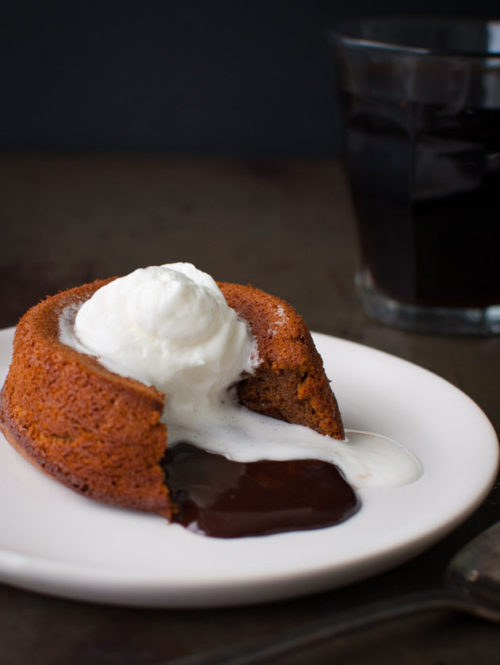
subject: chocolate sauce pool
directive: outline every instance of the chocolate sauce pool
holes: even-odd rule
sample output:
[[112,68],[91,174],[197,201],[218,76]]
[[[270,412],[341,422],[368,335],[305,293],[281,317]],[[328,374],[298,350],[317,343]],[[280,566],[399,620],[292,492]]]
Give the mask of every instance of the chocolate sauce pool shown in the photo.
[[232,461],[221,455],[207,452],[188,443],[181,442],[169,449],[164,457],[163,464],[167,485],[170,489],[172,501],[178,508],[173,521],[211,537],[228,538],[273,534],[282,532],[321,528],[338,524],[354,514],[360,507],[359,500],[336,466],[319,460],[307,459],[280,461],[261,461],[246,463]]

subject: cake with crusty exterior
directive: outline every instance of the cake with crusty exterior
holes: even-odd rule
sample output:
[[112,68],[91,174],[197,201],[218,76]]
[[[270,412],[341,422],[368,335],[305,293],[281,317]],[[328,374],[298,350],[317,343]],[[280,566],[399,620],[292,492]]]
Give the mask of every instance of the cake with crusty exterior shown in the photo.
[[237,386],[238,397],[242,404],[257,412],[292,423],[306,426],[322,434],[340,439],[344,439],[344,431],[337,402],[325,373],[321,357],[317,351],[308,329],[303,319],[289,303],[254,287],[227,283],[218,283],[227,302],[248,324],[257,341],[259,356],[261,361],[254,374],[243,379]]
[[48,298],[29,310],[21,319],[15,333],[12,363],[0,397],[0,419],[3,432],[9,442],[29,460],[72,489],[99,500],[171,516],[171,508],[161,469],[158,463],[165,451],[166,427],[160,420],[165,398],[154,388],[110,372],[101,366],[94,357],[79,353],[59,341],[59,320],[64,312],[73,311],[107,281],[96,282],[69,290]]
[[[29,310],[21,319],[16,329],[12,361],[0,398],[0,427],[10,444],[35,465],[70,488],[91,498],[112,504],[157,513],[171,520],[173,509],[161,464],[167,445],[167,426],[161,420],[166,397],[155,388],[107,370],[93,356],[82,353],[62,343],[59,338],[60,316],[76,316],[79,306],[98,289],[108,283],[108,279],[77,287],[47,298]],[[259,361],[254,373],[243,377],[236,387],[239,400],[249,409],[296,424],[304,425],[326,435],[340,439],[344,436],[339,410],[321,361],[304,321],[288,303],[251,286],[220,283],[220,287],[228,303],[248,325],[257,341]]]

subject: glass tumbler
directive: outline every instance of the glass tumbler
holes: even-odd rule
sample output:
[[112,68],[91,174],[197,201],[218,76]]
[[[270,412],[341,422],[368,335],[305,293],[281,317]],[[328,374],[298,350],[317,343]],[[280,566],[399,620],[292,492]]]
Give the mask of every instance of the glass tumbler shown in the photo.
[[352,21],[343,24],[329,34],[334,48],[343,124],[343,159],[352,196],[360,245],[360,261],[356,281],[365,312],[380,322],[413,331],[452,334],[492,334],[500,332],[500,22],[408,18]]

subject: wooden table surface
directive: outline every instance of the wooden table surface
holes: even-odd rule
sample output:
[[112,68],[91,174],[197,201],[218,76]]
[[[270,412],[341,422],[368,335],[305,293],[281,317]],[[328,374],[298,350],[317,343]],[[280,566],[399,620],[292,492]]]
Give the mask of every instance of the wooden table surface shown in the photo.
[[[312,329],[366,344],[418,363],[457,385],[479,404],[500,432],[498,376],[500,367],[500,339],[423,336],[386,328],[364,317],[352,283],[356,259],[355,234],[350,203],[338,165],[331,162],[265,162],[128,155],[26,155],[0,154],[0,327],[13,326],[22,312],[46,294],[100,277],[124,273],[140,266],[183,260],[191,261],[218,279],[253,284],[288,300],[300,311]],[[349,587],[283,602],[224,609],[162,610],[121,608],[59,599],[0,585],[0,662],[4,665],[161,665],[224,646],[243,645],[315,619],[331,617],[332,623],[345,608],[360,609],[373,600],[439,584],[447,561],[460,546],[500,517],[499,491],[497,485],[479,510],[447,538],[418,557],[392,571]],[[335,663],[486,664],[500,662],[500,628],[481,620],[437,610],[414,618],[400,619],[336,639],[306,652],[271,661],[275,663]]]

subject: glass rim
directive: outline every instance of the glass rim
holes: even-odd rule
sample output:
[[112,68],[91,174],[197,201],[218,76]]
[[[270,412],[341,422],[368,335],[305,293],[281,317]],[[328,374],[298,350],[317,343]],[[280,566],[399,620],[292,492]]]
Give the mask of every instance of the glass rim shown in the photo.
[[[394,16],[353,19],[343,20],[336,26],[327,31],[330,42],[338,42],[347,46],[389,51],[412,55],[468,58],[481,60],[488,59],[500,61],[500,18],[485,19],[458,17],[423,16]],[[499,37],[498,45],[492,50],[485,49],[478,51],[440,46],[421,46],[417,44],[404,43],[404,40],[382,38],[372,35],[368,36],[360,34],[363,26],[374,28],[381,27],[428,27],[432,24],[449,29],[454,27],[463,26],[491,27],[498,31]]]

